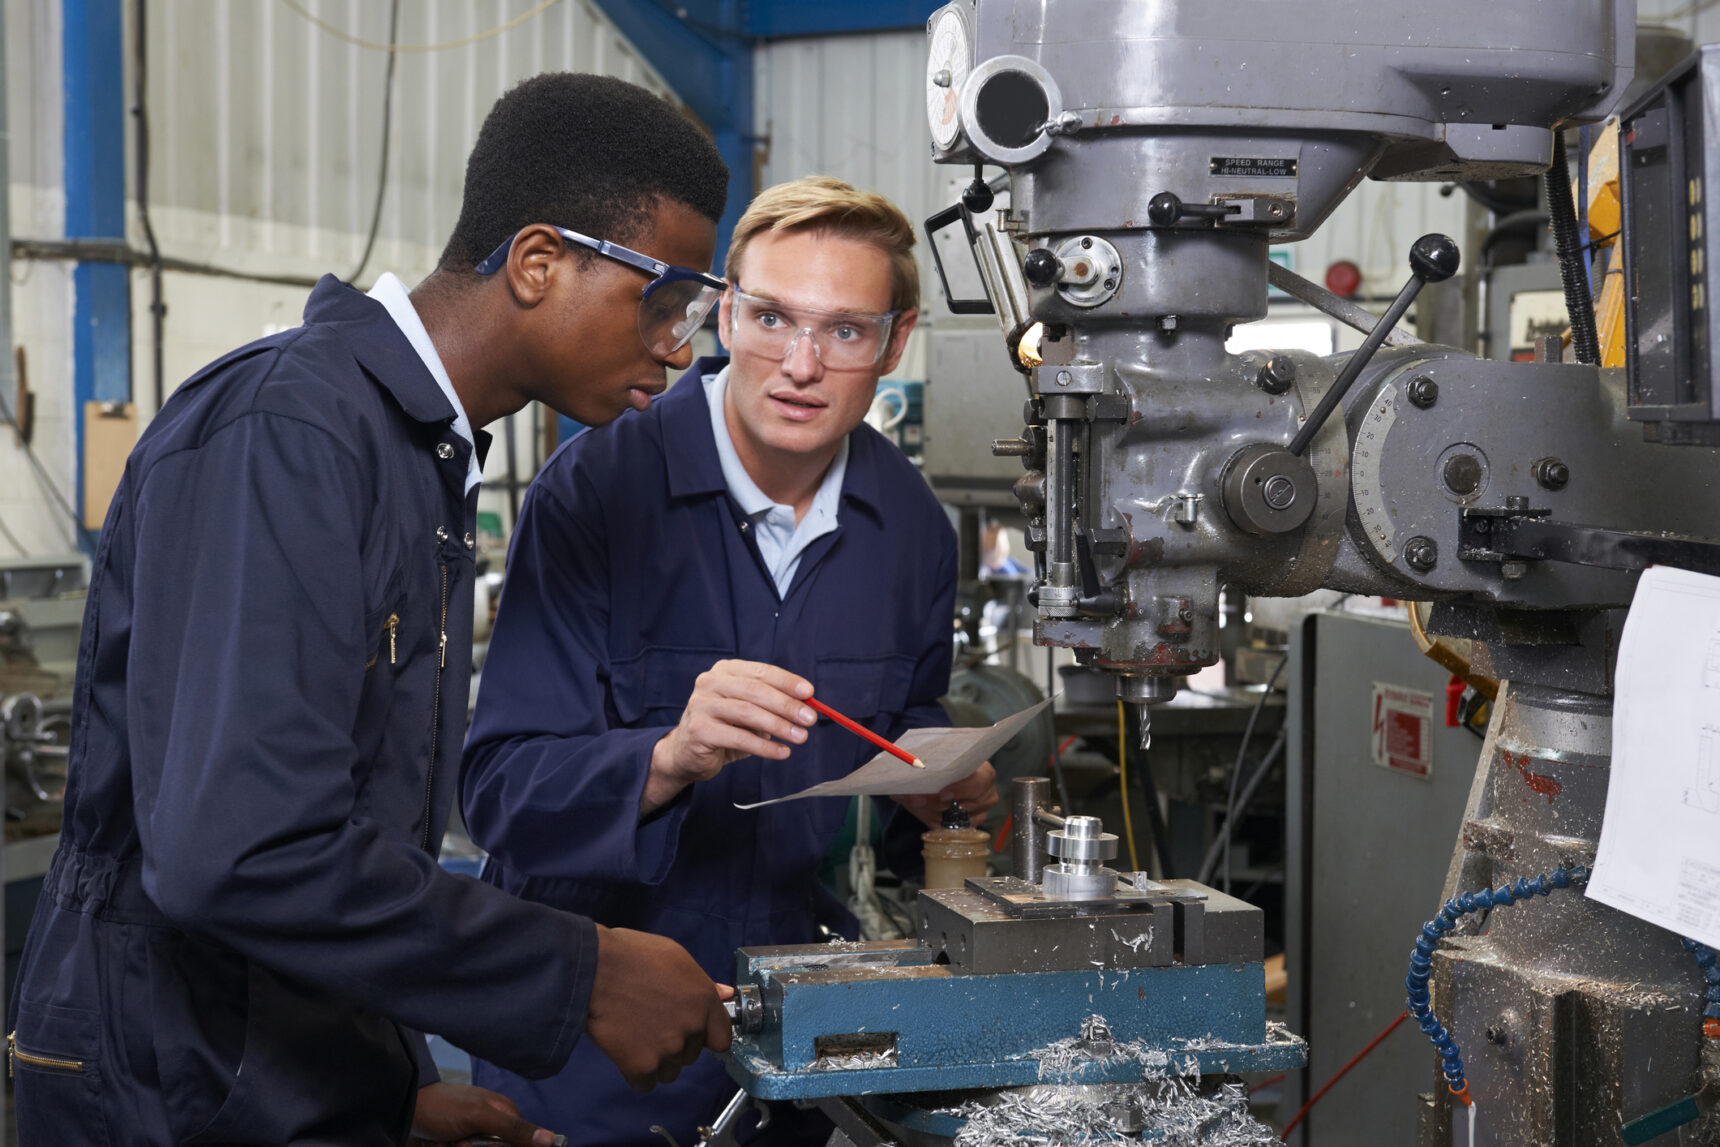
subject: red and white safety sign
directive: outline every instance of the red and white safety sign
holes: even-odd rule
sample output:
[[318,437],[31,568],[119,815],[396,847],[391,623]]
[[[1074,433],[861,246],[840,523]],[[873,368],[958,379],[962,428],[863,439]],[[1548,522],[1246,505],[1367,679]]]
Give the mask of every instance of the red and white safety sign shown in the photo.
[[1375,682],[1372,697],[1372,757],[1377,765],[1425,779],[1431,778],[1434,723],[1434,697],[1431,693]]

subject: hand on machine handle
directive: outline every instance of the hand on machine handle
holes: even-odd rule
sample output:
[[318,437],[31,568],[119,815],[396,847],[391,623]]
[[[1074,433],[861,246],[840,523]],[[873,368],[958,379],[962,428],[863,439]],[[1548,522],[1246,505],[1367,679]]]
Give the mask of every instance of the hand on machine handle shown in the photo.
[[732,1037],[730,1021],[722,1003],[734,994],[732,988],[715,984],[680,945],[663,937],[626,929],[598,927],[598,959],[589,1006],[586,1034],[616,1065],[634,1091],[647,1092],[658,1083],[669,1083],[705,1049],[720,1053],[728,1050]]

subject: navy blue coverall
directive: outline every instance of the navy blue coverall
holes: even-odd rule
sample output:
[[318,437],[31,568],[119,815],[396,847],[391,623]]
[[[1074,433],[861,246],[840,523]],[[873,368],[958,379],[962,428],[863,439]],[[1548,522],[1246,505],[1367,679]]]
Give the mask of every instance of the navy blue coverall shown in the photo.
[[475,499],[464,492],[471,447],[452,431],[453,408],[382,305],[328,276],[311,293],[303,326],[239,349],[183,384],[149,426],[129,460],[100,537],[81,637],[63,831],[28,938],[11,1007],[20,1141],[30,1145],[179,1144],[402,1144],[419,1086],[436,1078],[419,1032],[434,1031],[530,1076],[557,1071],[582,1033],[596,954],[594,926],[440,870],[436,857],[453,793],[469,689]]
[[[639,823],[639,807],[653,745],[678,721],[698,675],[728,657],[774,664],[812,680],[819,699],[886,736],[948,722],[937,700],[949,687],[956,564],[955,532],[925,481],[898,450],[864,424],[852,433],[837,528],[808,547],[785,597],[779,595],[723,479],[702,381],[725,361],[706,357],[648,409],[575,438],[552,457],[531,487],[517,525],[464,763],[461,804],[474,839],[491,854],[485,877],[512,892],[618,925],[678,940],[717,982],[731,982],[737,946],[816,942],[820,923],[853,936],[854,920],[817,881],[817,869],[847,815],[846,799],[810,799],[747,812],[734,808],[848,774],[877,751],[861,739],[825,721],[783,762],[744,757]],[[527,1117],[568,1133],[574,1144],[662,1144],[647,1128],[659,1123],[685,1146],[735,1090],[718,1058],[705,1055],[674,1083],[639,1097],[585,1044],[558,1076],[532,1084],[495,1063],[475,1062],[473,1081],[511,1096]],[[922,824],[887,800],[897,852],[917,854]]]

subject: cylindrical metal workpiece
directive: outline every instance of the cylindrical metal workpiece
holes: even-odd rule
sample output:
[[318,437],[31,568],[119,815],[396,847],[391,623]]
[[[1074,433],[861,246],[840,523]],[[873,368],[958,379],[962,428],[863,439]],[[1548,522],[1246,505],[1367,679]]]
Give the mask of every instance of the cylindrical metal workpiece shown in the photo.
[[1050,779],[1045,777],[1021,777],[1014,780],[1012,835],[1012,848],[1016,876],[1035,885],[1041,881],[1045,856],[1046,827],[1037,818],[1036,813],[1050,803]]

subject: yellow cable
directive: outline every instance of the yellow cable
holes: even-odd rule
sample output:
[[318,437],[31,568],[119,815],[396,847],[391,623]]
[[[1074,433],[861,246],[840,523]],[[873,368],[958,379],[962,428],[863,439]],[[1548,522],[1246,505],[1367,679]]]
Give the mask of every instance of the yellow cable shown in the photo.
[[1131,871],[1141,871],[1137,856],[1135,837],[1133,833],[1126,773],[1126,733],[1124,704],[1120,699],[1117,703],[1118,721],[1118,760],[1120,792],[1125,831],[1131,867]]
[[295,0],[282,0],[285,6],[329,34],[345,42],[369,49],[392,52],[430,52],[464,46],[498,35],[531,19],[555,4],[559,0],[544,0],[520,16],[483,32],[455,40],[432,44],[399,45],[367,40],[353,36],[319,18],[305,9]]
[[1405,602],[1412,638],[1424,654],[1458,677],[1491,702],[1497,698],[1498,684],[1496,680],[1474,672],[1470,663],[1441,641],[1427,636],[1420,616],[1417,602]]

